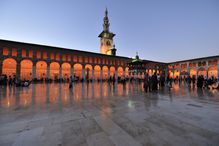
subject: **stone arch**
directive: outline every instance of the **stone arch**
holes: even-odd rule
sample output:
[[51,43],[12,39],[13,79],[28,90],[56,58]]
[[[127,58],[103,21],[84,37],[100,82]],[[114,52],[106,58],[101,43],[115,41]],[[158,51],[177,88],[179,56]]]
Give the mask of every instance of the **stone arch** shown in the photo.
[[179,70],[174,70],[174,78],[179,78],[180,74]]
[[116,67],[112,66],[110,68],[110,77],[113,77],[115,74],[115,68]]
[[75,77],[80,78],[78,79],[82,79],[82,65],[78,63],[74,65],[74,73]]
[[182,69],[180,73],[180,75],[182,78],[182,79],[186,78],[189,74],[188,75],[188,70],[186,69]]
[[85,67],[85,79],[90,80],[92,79],[92,69],[93,69],[92,65],[88,64],[86,64]]
[[170,69],[168,74],[170,78],[173,78],[174,76],[174,72],[171,70]]
[[99,65],[95,65],[97,66],[94,66],[94,77],[96,80],[100,79],[101,67]]
[[198,75],[200,75],[207,76],[207,72],[205,68],[203,67],[202,67],[198,69]]
[[[153,71],[154,70],[150,69],[148,71],[149,76],[152,76],[153,75]],[[171,77],[171,71],[170,69],[169,74]]]
[[70,75],[71,65],[68,63],[63,63],[62,66],[62,78],[66,80],[69,79]]
[[191,68],[190,71],[190,77],[195,76],[196,76],[197,72],[195,68]]
[[60,64],[57,62],[52,62],[50,65],[50,78],[53,80],[55,80],[59,78],[59,77],[60,71],[59,73],[60,68]]
[[32,74],[33,62],[31,60],[27,59],[23,60],[22,60],[20,64],[20,69],[21,67],[20,71],[21,71],[20,75],[20,79],[22,80],[26,79],[27,80],[32,80]]
[[46,78],[47,70],[47,63],[44,61],[38,61],[36,64],[36,78],[38,79],[42,79]]
[[123,75],[123,68],[122,67],[118,67],[117,72],[118,70],[118,77],[122,77]]
[[7,76],[7,77],[11,76],[12,77],[14,75],[16,75],[16,67],[17,63],[15,59],[11,58],[8,58],[4,60],[2,64],[2,74],[8,75]]
[[109,70],[107,66],[103,66],[102,69],[103,80],[107,80],[108,78],[108,70]]
[[212,76],[217,78],[218,77],[218,73],[217,66],[210,66],[208,69],[208,77],[212,77]]

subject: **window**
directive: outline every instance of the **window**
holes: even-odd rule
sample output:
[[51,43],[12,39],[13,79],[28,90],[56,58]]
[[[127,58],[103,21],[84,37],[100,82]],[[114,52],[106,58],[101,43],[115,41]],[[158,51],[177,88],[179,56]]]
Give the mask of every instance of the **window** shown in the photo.
[[70,60],[71,62],[71,56],[69,54],[67,57],[69,62]]
[[89,57],[89,63],[92,63],[92,57]]
[[85,63],[88,63],[88,57],[85,57]]
[[77,56],[75,54],[73,57],[74,62],[77,62]]
[[8,48],[4,47],[3,50],[3,55],[8,55],[9,53],[9,52]]
[[31,58],[33,58],[33,51],[31,50],[29,50],[28,56]]
[[17,52],[16,48],[12,48],[12,56],[17,56]]
[[26,50],[22,49],[22,57],[26,57]]
[[43,59],[47,59],[47,52],[43,52]]
[[62,55],[62,61],[66,61],[66,55]]
[[56,59],[57,61],[60,60],[60,54],[56,54]]
[[97,62],[97,58],[95,56],[94,61],[95,65]]
[[80,62],[84,61],[82,60],[82,56],[79,56],[79,62]]
[[37,51],[37,58],[40,59],[41,57],[41,52],[39,51]]
[[55,57],[53,52],[52,54],[51,52],[50,56],[50,60],[54,60]]

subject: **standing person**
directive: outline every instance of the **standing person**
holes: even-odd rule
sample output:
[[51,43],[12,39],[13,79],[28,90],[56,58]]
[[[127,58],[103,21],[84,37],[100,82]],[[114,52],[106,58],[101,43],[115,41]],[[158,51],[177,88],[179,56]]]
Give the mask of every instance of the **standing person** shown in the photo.
[[161,87],[164,87],[165,85],[165,78],[162,74],[160,78],[160,83]]
[[158,74],[157,73],[157,78],[159,87],[159,89],[161,85],[160,82],[160,77],[162,77]]
[[149,83],[149,77],[147,72],[144,77],[144,89],[146,93],[148,91]]
[[152,91],[156,91],[157,90],[157,86],[158,82],[156,73],[155,72],[153,76],[152,74]]
[[152,89],[152,77],[150,75],[148,78],[148,87],[150,93]]
[[191,84],[191,79],[190,74],[187,79],[188,85],[190,88]]
[[12,86],[13,82],[13,78],[12,80],[11,76],[9,76],[9,80],[8,83],[9,81],[9,86]]
[[72,82],[73,82],[72,76],[70,76],[69,84],[69,88],[72,88],[73,86]]
[[192,78],[193,88],[195,85],[196,79],[194,74]]

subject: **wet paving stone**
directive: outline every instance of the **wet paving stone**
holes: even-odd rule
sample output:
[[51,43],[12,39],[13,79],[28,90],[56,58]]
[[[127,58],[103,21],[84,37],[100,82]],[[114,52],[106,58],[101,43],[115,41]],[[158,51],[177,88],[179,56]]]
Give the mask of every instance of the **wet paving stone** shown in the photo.
[[198,90],[194,88],[189,89],[187,85],[182,85],[179,87],[176,83],[170,91],[167,87],[156,92],[144,93],[142,84],[136,83],[119,84],[99,83],[94,83],[90,84],[84,83],[75,83],[73,89],[69,90],[68,84],[62,84],[33,84],[27,88],[3,87],[0,88],[0,146],[34,145],[51,146],[123,146],[173,146],[177,145],[182,146],[210,146],[219,145],[219,94],[218,90]]

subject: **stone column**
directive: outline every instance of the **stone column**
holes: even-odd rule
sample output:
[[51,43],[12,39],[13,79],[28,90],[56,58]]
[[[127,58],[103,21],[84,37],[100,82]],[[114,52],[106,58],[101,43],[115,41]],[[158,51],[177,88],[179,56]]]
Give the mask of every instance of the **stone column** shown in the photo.
[[123,69],[123,74],[121,75],[125,78],[126,73],[125,75],[125,69]]
[[95,80],[94,75],[94,67],[92,65],[92,81],[94,81]]
[[47,67],[47,71],[46,76],[49,80],[50,78],[50,64],[48,62]]
[[219,58],[217,61],[217,72],[218,78],[216,79],[219,79]]
[[[102,81],[103,77],[102,67],[100,70],[100,81]],[[101,88],[102,88],[102,87],[101,86]]]
[[16,70],[16,76],[19,80],[20,78],[21,68],[20,61],[17,61]]
[[189,62],[187,62],[187,68],[188,76],[190,76],[190,71]]
[[196,67],[196,79],[198,76],[199,67]]
[[118,81],[118,71],[119,70],[115,69],[115,80]]
[[107,81],[110,77],[110,67],[108,70],[108,78]]
[[60,63],[59,74],[59,78],[62,79],[62,65]]
[[206,76],[208,79],[208,67],[206,65]]
[[1,61],[0,61],[0,76],[2,73],[3,62]]
[[32,79],[33,81],[36,77],[36,62],[33,62],[32,75]]
[[167,78],[169,73],[167,72],[169,71],[167,66],[165,69],[165,81]]
[[83,64],[82,69],[82,78],[84,81],[85,77],[85,66]]
[[209,66],[208,65],[208,61],[206,61],[206,68],[205,66],[206,72],[206,76],[208,79],[208,70]]
[[73,78],[74,76],[74,64],[71,65],[70,74]]

